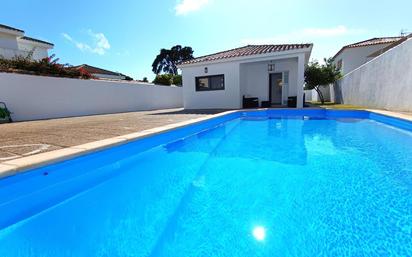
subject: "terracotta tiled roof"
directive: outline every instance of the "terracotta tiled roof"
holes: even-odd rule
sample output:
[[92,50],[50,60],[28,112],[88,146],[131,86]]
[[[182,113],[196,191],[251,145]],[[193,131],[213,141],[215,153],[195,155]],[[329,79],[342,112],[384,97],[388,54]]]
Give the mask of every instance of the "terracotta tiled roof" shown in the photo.
[[342,52],[346,49],[349,48],[363,47],[367,46],[383,44],[391,44],[400,40],[404,38],[403,36],[398,36],[400,37],[388,37],[374,38],[362,41],[352,44],[347,45],[343,47],[342,48],[342,49],[337,52],[332,59],[334,59]]
[[22,39],[35,42],[49,45],[54,46],[54,44],[48,42],[33,38],[25,36],[19,38]]
[[24,33],[24,31],[16,28],[1,24],[0,23],[0,28],[11,30]]
[[412,33],[408,35],[400,38],[399,40],[392,43],[384,48],[381,49],[373,53],[368,56],[369,58],[373,58],[378,56],[382,54],[391,49],[407,40],[407,39],[412,38]]
[[107,70],[92,66],[85,64],[81,64],[83,65],[74,66],[74,68],[78,69],[82,68],[88,72],[92,74],[102,74],[118,76],[121,75],[124,75],[120,73]]
[[213,61],[232,58],[248,56],[264,54],[286,51],[309,48],[313,45],[311,44],[285,44],[281,45],[249,45],[242,47],[220,52],[196,58],[191,60],[185,61],[180,64],[184,65],[187,64],[192,64],[204,62]]

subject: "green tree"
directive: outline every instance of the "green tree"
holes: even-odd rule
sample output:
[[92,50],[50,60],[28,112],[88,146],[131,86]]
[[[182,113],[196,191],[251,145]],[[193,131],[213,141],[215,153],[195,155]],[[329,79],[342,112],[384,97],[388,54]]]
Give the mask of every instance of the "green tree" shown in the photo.
[[325,101],[324,97],[321,91],[321,87],[325,87],[330,84],[334,84],[338,80],[341,78],[341,73],[332,62],[331,58],[328,59],[324,58],[325,64],[320,65],[316,60],[312,62],[306,67],[305,72],[305,83],[306,81],[305,89],[310,90],[314,89],[318,95],[323,105]]
[[153,81],[154,84],[161,85],[165,85],[170,86],[172,84],[173,74],[159,74],[161,75],[157,75]]
[[134,79],[132,77],[125,75],[124,74],[125,78],[124,80],[129,81],[133,81]]
[[172,74],[176,75],[178,74],[176,65],[180,62],[188,60],[193,59],[193,51],[191,47],[183,47],[180,45],[176,45],[170,49],[161,49],[159,54],[156,57],[152,65],[152,70],[155,74],[159,74],[162,72],[168,74]]
[[177,86],[181,86],[182,84],[182,76],[180,75],[174,75],[172,78],[172,84]]
[[182,77],[181,75],[165,74],[158,74],[153,81],[154,84],[163,85],[168,85],[168,86],[172,85],[181,86],[182,84]]

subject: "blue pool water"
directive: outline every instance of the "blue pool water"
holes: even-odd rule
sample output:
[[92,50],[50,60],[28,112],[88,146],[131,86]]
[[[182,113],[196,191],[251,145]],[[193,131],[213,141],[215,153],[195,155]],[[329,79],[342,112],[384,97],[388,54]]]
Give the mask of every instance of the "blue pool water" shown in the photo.
[[412,123],[363,112],[273,112],[236,113],[201,124],[41,168],[19,175],[0,180],[0,256],[51,256],[330,256],[412,256]]

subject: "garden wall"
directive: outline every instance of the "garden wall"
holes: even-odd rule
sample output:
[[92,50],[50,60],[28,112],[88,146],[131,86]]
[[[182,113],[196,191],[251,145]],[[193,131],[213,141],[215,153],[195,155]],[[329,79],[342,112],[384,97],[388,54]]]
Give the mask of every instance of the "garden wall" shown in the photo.
[[412,37],[406,41],[381,55],[344,76],[337,84],[338,92],[335,96],[337,102],[342,102],[346,104],[358,105],[367,107],[391,110],[412,112]]
[[11,73],[0,73],[0,102],[5,102],[12,113],[13,120],[18,121],[43,119],[111,113],[161,109],[183,107],[182,87],[161,86],[142,83],[74,79],[15,74]]

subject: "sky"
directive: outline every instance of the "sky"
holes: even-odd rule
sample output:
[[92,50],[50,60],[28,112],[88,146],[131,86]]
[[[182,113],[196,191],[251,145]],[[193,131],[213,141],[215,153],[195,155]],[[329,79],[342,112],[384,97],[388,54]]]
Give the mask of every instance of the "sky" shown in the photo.
[[77,65],[85,63],[129,75],[135,79],[147,77],[151,80],[154,76],[150,66],[161,48],[170,48],[176,44],[193,47],[195,57],[250,44],[314,43],[314,47],[311,58],[319,60],[333,56],[342,46],[375,37],[388,36],[398,36],[403,29],[412,33],[412,20],[409,13],[412,8],[412,0],[368,0],[347,0],[343,1],[327,0],[154,0],[81,1],[30,0],[9,1],[1,0],[2,10],[0,17],[0,23],[24,30],[27,36],[52,42],[55,46],[50,52],[61,58],[59,62]]

